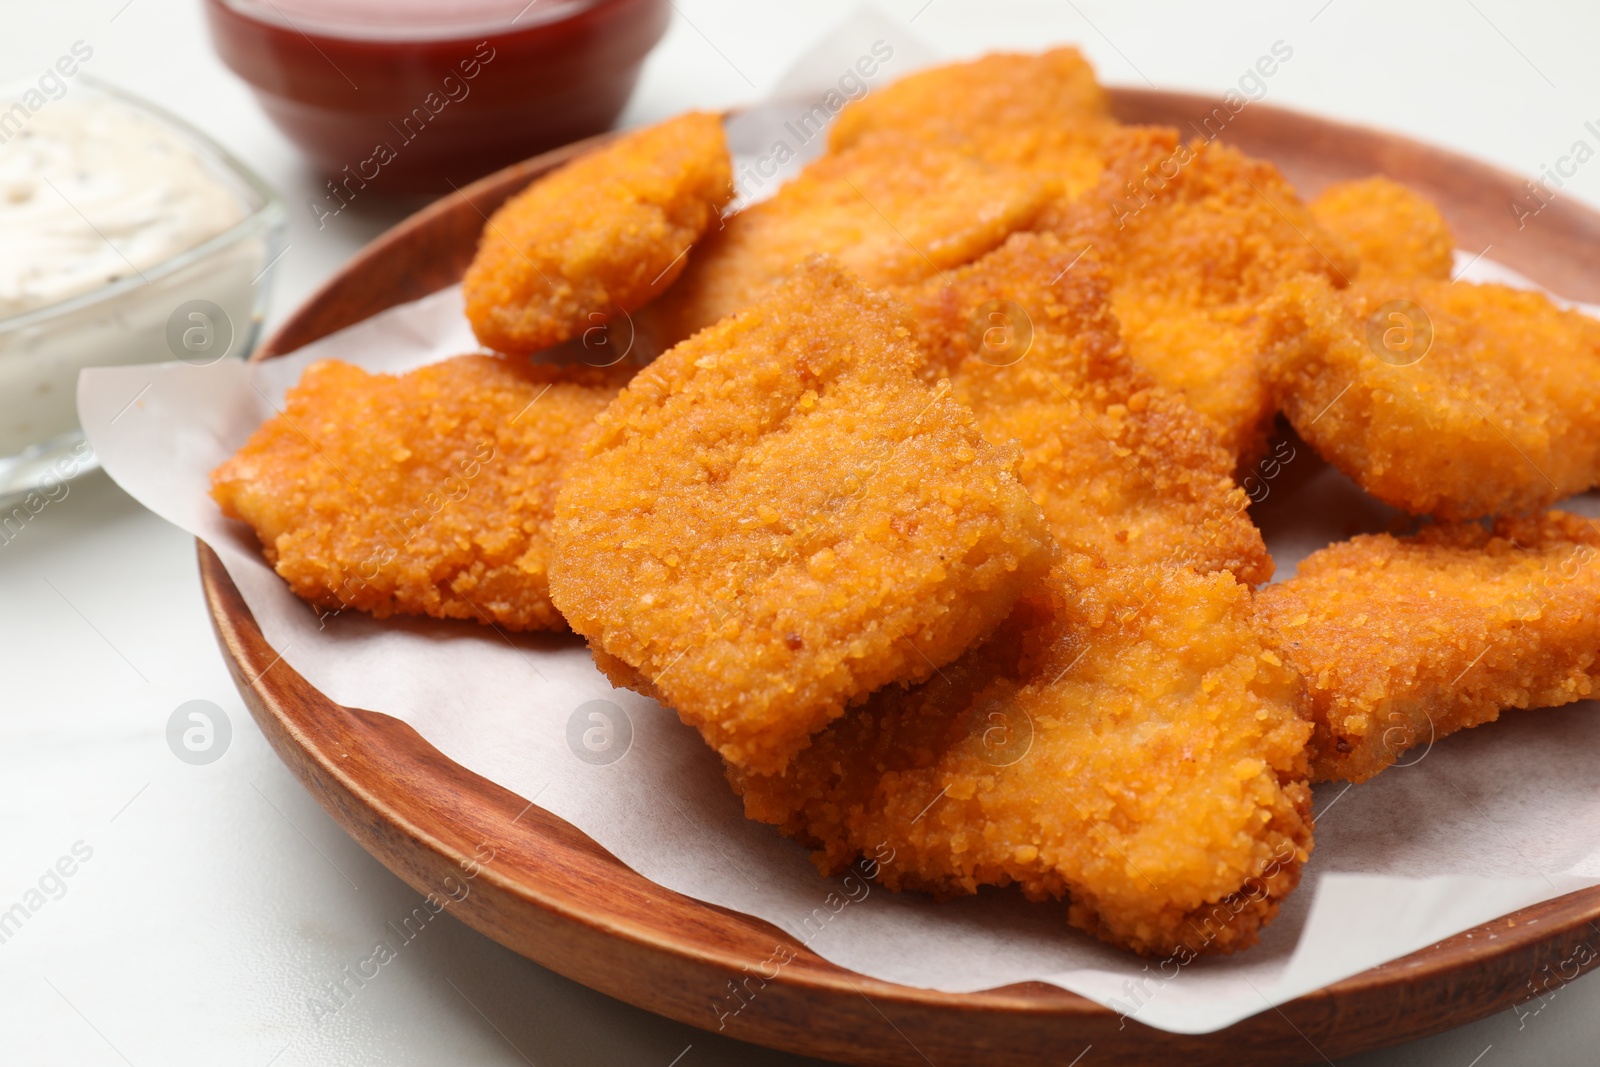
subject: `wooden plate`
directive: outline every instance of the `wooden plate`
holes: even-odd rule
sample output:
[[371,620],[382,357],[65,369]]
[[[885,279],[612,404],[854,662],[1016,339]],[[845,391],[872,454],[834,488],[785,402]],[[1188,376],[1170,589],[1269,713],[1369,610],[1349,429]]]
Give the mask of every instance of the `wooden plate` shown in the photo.
[[[337,706],[280,662],[215,555],[202,542],[198,562],[217,634],[242,697],[281,758],[352,837],[420,893],[436,890],[486,843],[497,851],[453,913],[489,937],[588,987],[695,1026],[717,1030],[714,1004],[782,943],[795,957],[742,1012],[726,1019],[724,1034],[751,1042],[853,1064],[1019,1064],[1069,1061],[1091,1043],[1097,1065],[1181,1058],[1187,1065],[1317,1062],[1442,1031],[1526,1000],[1551,972],[1571,978],[1573,953],[1600,916],[1600,888],[1549,901],[1351,978],[1210,1035],[1182,1036],[1149,1029],[1071,993],[1036,982],[962,996],[894,985],[850,973],[816,956],[773,925],[666,891],[630,870],[570,825],[446,759],[410,727],[385,715]],[[1554,201],[1521,231],[1509,205],[1524,194],[1522,180],[1475,161],[1398,137],[1252,103],[1237,115],[1202,97],[1146,90],[1114,90],[1119,118],[1215,134],[1275,163],[1308,195],[1333,181],[1382,171],[1423,191],[1439,204],[1466,250],[1492,249],[1493,257],[1567,297],[1600,303],[1600,217],[1566,199]],[[261,347],[257,359],[280,355],[393,305],[424,296],[461,278],[486,215],[528,181],[605,140],[598,138],[552,152],[485,178],[407,220],[365,249]]]

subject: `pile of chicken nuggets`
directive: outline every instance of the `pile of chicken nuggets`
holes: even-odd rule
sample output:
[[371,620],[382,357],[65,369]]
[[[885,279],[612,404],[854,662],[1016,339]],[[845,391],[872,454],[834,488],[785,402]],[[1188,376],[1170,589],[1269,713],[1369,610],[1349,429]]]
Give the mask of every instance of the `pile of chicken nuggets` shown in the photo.
[[[1451,731],[1590,696],[1600,673],[1600,529],[1548,505],[1600,484],[1600,323],[1533,293],[1452,279],[1453,238],[1434,204],[1383,176],[1340,184],[1306,202],[1272,164],[1169,128],[1121,126],[1080,53],[1067,49],[1005,55],[924,71],[848,106],[824,153],[768,199],[728,215],[732,168],[718,117],[693,113],[617,139],[526,187],[489,218],[463,294],[482,352],[392,377],[331,362],[313,365],[276,414],[213,477],[223,512],[248,524],[292,590],[321,608],[474,620],[504,630],[574,630],[612,682],[655,696],[718,751],[748,814],[807,845],[824,875],[872,854],[882,884],[946,898],[1006,886],[1060,907],[1066,923],[1140,954],[1218,955],[1251,946],[1296,885],[1313,846],[1312,782],[1368,779]],[[1328,546],[1279,583],[1241,483],[1289,429],[1372,496],[1415,517],[1409,526]],[[622,323],[659,352],[650,360],[583,359],[594,325]]]

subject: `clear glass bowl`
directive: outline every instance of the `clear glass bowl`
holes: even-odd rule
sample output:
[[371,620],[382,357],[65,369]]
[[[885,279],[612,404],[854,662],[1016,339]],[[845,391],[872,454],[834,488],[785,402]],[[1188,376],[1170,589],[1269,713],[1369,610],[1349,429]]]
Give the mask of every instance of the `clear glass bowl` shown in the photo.
[[76,404],[77,373],[87,367],[169,361],[180,357],[197,364],[247,356],[257,340],[268,301],[272,265],[283,250],[287,215],[275,191],[234,156],[186,121],[114,87],[79,74],[70,90],[73,97],[97,93],[139,110],[187,139],[214,173],[242,198],[248,213],[224,231],[151,267],[67,299],[0,319],[0,500],[11,501],[34,490],[49,490],[99,466],[78,424]]

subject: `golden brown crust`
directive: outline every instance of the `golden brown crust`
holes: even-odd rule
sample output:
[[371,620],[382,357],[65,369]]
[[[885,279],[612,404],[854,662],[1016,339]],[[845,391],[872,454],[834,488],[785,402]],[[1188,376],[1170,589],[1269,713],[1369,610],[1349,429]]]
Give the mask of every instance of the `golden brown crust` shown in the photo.
[[1308,725],[1297,714],[1301,682],[1251,630],[1250,591],[1225,574],[1200,576],[1183,569],[1108,570],[1088,556],[1069,556],[996,636],[917,689],[885,691],[826,729],[781,777],[729,773],[750,817],[773,823],[817,849],[815,860],[824,872],[837,872],[860,855],[874,859],[878,879],[891,888],[928,890],[944,897],[975,893],[980,886],[1017,884],[1031,899],[1068,899],[1067,922],[1106,940],[1144,954],[1222,954],[1249,946],[1295,884],[1311,846],[1310,792],[1305,783]]
[[967,410],[915,377],[922,360],[898,312],[833,265],[814,261],[768,299],[679,345],[643,371],[606,412],[585,458],[573,467],[558,501],[552,595],[574,628],[605,654],[629,665],[731,762],[765,774],[780,770],[815,731],[855,700],[886,684],[920,680],[951,660],[1005,617],[1019,593],[1046,570],[1052,549],[1042,516],[1014,476],[1015,454],[986,445]]
[[1047,200],[1045,184],[1027,171],[985,163],[953,150],[890,132],[868,136],[844,152],[818,159],[769,199],[737,213],[699,249],[679,282],[641,318],[646,331],[664,348],[760,299],[812,254],[828,254],[871,287],[908,284],[969,261],[998,245],[1008,234],[1029,224]]
[[1429,199],[1399,183],[1380,175],[1331,185],[1308,204],[1312,215],[1325,230],[1346,242],[1355,252],[1359,261],[1359,277],[1363,282],[1380,278],[1449,280],[1453,269],[1454,238],[1438,209]]
[[535,365],[523,359],[474,355],[447,360],[399,376],[372,374],[335,360],[312,364],[286,398],[283,411],[260,427],[242,449],[213,473],[213,495],[227,515],[254,527],[268,559],[297,595],[330,610],[353,608],[376,615],[409,614],[478,621],[512,630],[566,629],[549,596],[550,525],[558,480],[592,429],[594,419],[627,380],[625,372]]
[[730,160],[719,116],[693,111],[623,137],[539,179],[501,206],[486,223],[477,253],[463,281],[467,315],[481,344],[504,353],[529,353],[557,344],[617,315],[636,310],[672,284],[688,263],[687,251],[716,220],[733,191]]
[[994,53],[968,63],[950,64],[910,75],[844,108],[830,132],[830,149],[836,152],[849,148],[874,132],[891,130],[962,150],[990,162],[1031,168],[1050,180],[1053,192],[1073,195],[1092,185],[1102,169],[1102,142],[1113,127],[1105,91],[1097,81],[1092,68],[1077,49],[1065,46],[1040,53]]
[[1130,354],[1159,384],[1178,393],[1213,424],[1225,448],[1248,462],[1262,450],[1273,411],[1271,394],[1259,364],[1261,305],[1289,278],[1308,272],[1343,284],[1356,267],[1344,244],[1323,232],[1276,167],[1216,142],[1183,142],[1175,130],[1153,127],[1129,127],[1119,130],[1106,149],[1110,162],[1098,185],[1073,203],[1054,206],[1040,223],[1074,249],[1090,247],[1111,280],[1113,308]]
[[1491,531],[1475,523],[1431,525],[1412,537],[1368,535],[1337,544],[1307,557],[1293,579],[1265,588],[1256,600],[1264,632],[1281,654],[1305,676],[1315,729],[1312,745],[1314,779],[1364,781],[1398,761],[1417,762],[1435,740],[1455,731],[1495,720],[1502,709],[1556,706],[1591,696],[1600,675],[1600,564],[1595,560],[1600,534],[1592,521],[1559,511],[1543,516],[1499,520]]
[[1126,355],[1096,259],[1045,234],[1019,234],[975,263],[901,292],[913,312],[918,337],[930,358],[927,377],[949,377],[956,399],[975,410],[980,430],[991,443],[1018,442],[1023,453],[1019,476],[1043,511],[1062,547],[1098,553],[1112,566],[1191,565],[1201,572],[1228,570],[1247,583],[1270,579],[1273,562],[1247,512],[1249,498],[1232,480],[1234,458],[1217,442],[1214,432],[1184,401],[1156,385]]
[[1290,286],[1264,317],[1269,369],[1285,414],[1305,440],[1378,499],[1413,513],[1458,520],[1541,508],[1600,483],[1600,322],[1580,313],[1561,309],[1541,294],[1492,285],[1419,280],[1360,282],[1341,294],[1309,281]]

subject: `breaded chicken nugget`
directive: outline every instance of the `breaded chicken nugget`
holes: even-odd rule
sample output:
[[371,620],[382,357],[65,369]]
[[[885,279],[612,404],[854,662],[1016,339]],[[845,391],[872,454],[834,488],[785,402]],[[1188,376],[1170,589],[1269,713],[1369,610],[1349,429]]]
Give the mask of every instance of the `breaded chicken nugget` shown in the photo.
[[1544,295],[1501,286],[1435,281],[1381,281],[1357,284],[1339,295],[1319,283],[1293,285],[1264,319],[1270,366],[1285,414],[1304,439],[1376,498],[1412,513],[1459,519],[1540,508],[1600,483],[1600,321],[1556,306]]
[[946,65],[910,75],[845,107],[830,132],[830,149],[836,152],[849,148],[876,131],[895,131],[966,151],[988,161],[1031,168],[1050,178],[1054,192],[1075,195],[1093,184],[1102,169],[1101,143],[1113,127],[1105,91],[1098,83],[1093,69],[1076,48],[1060,47],[1040,54],[994,53],[970,62]]
[[1098,264],[1046,234],[1016,234],[1000,248],[972,264],[900,293],[913,311],[919,339],[930,356],[926,377],[949,377],[955,398],[975,410],[980,431],[994,445],[1017,441],[1023,450],[1019,477],[1041,507],[1059,544],[1066,548],[1100,553],[1110,565],[1191,565],[1203,573],[1227,569],[1251,584],[1271,578],[1272,562],[1246,510],[1250,499],[1233,481],[1234,459],[1217,441],[1211,428],[1180,398],[1158,387],[1126,356]]
[[213,495],[226,515],[253,526],[269,561],[297,594],[321,608],[474,620],[512,630],[564,630],[564,622],[549,600],[550,525],[558,480],[602,411],[627,380],[621,371],[531,365],[524,359],[473,355],[447,360],[398,376],[374,374],[334,360],[312,364],[287,396],[284,410],[261,426],[242,449],[213,473]]
[[663,348],[760,299],[795,267],[813,254],[829,254],[871,287],[908,284],[976,258],[1031,221],[1047,200],[1045,184],[1025,171],[983,163],[955,151],[888,132],[866,138],[848,150],[813,162],[768,200],[755,204],[729,219],[722,230],[707,239],[678,283],[640,319]]
[[1052,209],[1043,223],[1073,249],[1091,248],[1112,280],[1112,304],[1131,355],[1162,385],[1183,395],[1216,429],[1226,450],[1247,460],[1262,450],[1274,407],[1260,367],[1259,307],[1285,280],[1307,271],[1342,283],[1356,268],[1344,245],[1322,232],[1277,168],[1216,142],[1183,143],[1174,129],[1128,127],[1115,136],[1107,171],[1095,189],[1069,205]]
[[1389,178],[1377,176],[1331,185],[1308,204],[1312,215],[1325,230],[1348,243],[1359,259],[1359,277],[1363,282],[1378,279],[1449,279],[1453,269],[1454,240],[1438,208],[1424,196]]
[[719,117],[706,113],[689,113],[652,127],[633,132],[546,175],[506,202],[489,219],[463,283],[467,314],[479,342],[503,353],[529,353],[559,343],[622,312],[633,312],[672,284],[690,259],[685,253],[716,220],[733,193],[731,164]]
[[782,776],[760,777],[729,770],[749,817],[774,824],[817,850],[813,860],[829,874],[866,855],[883,885],[951,896],[975,893],[980,886],[1018,884],[1030,899],[1066,898],[1066,921],[1114,944],[1150,955],[1224,954],[1250,946],[1295,885],[1313,842],[1305,747],[1311,728],[1297,713],[1301,682],[1252,631],[1250,591],[1225,574],[1201,576],[1183,569],[1104,570],[1091,557],[1070,555],[992,639],[914,690],[887,689],[825,730]]
[[765,301],[677,346],[641,372],[604,415],[585,457],[571,468],[557,503],[552,598],[617,681],[643,688],[673,708],[730,762],[759,774],[780,771],[813,733],[855,700],[886,684],[922,680],[990,631],[1048,567],[1052,548],[1043,518],[1014,476],[1015,454],[985,444],[968,411],[915,377],[921,358],[896,310],[834,265],[816,260]]
[[1305,676],[1315,728],[1311,763],[1315,780],[1366,781],[1418,746],[1424,752],[1403,757],[1408,764],[1421,758],[1437,737],[1495,720],[1502,709],[1558,706],[1593,695],[1600,673],[1600,562],[1596,561],[1600,535],[1592,521],[1559,511],[1547,515],[1498,520],[1492,531],[1474,523],[1430,526],[1411,538],[1367,534],[1308,556],[1293,579],[1265,588],[1256,600],[1265,633],[1281,655]]

